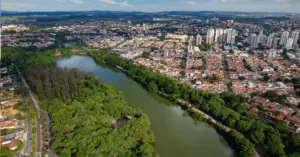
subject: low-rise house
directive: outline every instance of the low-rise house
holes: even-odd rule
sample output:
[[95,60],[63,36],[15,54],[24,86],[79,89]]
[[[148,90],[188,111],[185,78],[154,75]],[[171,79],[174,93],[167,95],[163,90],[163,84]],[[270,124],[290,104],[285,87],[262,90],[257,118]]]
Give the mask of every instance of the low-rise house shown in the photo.
[[1,130],[4,129],[12,129],[16,127],[17,125],[17,120],[13,119],[15,120],[12,120],[0,122],[0,126]]
[[251,111],[255,113],[258,113],[259,111],[259,110],[257,106],[253,106],[255,107],[252,107]]
[[12,83],[12,79],[9,77],[4,77],[6,78],[1,78],[0,81],[0,87],[3,87],[7,84],[11,84]]
[[1,148],[9,148],[11,150],[16,150],[17,148],[16,140],[6,141],[2,141],[2,138],[1,140]]
[[286,119],[284,120],[288,126],[292,127],[295,131],[299,130],[300,126],[300,119],[296,118],[297,117],[286,116]]
[[6,67],[2,68],[0,70],[1,75],[2,74],[6,74],[8,70],[8,68]]

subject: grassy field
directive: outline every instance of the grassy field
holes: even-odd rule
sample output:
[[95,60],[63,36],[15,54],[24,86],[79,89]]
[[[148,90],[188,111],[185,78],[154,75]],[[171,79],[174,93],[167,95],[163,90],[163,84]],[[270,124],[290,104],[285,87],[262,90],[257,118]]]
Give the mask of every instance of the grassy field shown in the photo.
[[4,24],[8,21],[12,21],[17,20],[17,17],[1,17],[1,23]]

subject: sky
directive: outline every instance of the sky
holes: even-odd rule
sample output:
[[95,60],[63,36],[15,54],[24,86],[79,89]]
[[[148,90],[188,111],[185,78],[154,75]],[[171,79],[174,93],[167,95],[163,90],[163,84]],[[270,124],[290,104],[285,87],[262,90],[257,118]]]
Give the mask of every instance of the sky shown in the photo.
[[1,0],[1,10],[10,11],[85,11],[94,10],[117,11],[143,11],[147,12],[170,11],[234,11],[257,12],[289,12],[300,13],[300,0]]

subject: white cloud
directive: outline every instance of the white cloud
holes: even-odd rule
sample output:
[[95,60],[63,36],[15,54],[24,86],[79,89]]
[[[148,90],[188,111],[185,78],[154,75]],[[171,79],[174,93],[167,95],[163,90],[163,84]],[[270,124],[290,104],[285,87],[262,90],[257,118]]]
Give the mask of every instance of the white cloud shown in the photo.
[[73,3],[79,4],[83,4],[85,3],[81,0],[69,0]]
[[251,0],[214,0],[214,1],[223,3],[230,2],[248,2]]
[[65,2],[65,0],[55,0],[58,2]]
[[300,4],[300,1],[298,0],[278,0],[276,1],[280,4]]
[[111,4],[115,5],[128,6],[134,6],[130,4],[128,4],[128,1],[118,2],[114,0],[97,0],[100,2]]
[[5,10],[14,11],[28,11],[36,7],[35,5],[23,3],[15,2],[11,2],[3,1],[2,4],[1,9]]
[[191,5],[196,5],[196,2],[191,0],[189,0],[185,2],[188,4]]

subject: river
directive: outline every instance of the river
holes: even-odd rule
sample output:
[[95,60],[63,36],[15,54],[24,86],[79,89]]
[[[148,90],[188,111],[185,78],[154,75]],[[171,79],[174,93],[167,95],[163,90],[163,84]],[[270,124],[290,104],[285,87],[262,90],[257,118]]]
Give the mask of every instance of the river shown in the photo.
[[62,58],[57,60],[57,66],[61,68],[78,68],[82,71],[87,72],[87,71],[92,72],[101,79],[104,83],[111,84],[121,91],[122,91],[126,100],[130,106],[142,109],[150,117],[151,127],[155,135],[156,140],[155,147],[155,151],[162,157],[230,157],[234,156],[234,153],[225,140],[216,131],[216,130],[204,123],[200,122],[196,124],[192,118],[188,116],[184,116],[185,111],[166,99],[154,94],[149,93],[133,80],[129,78],[123,73],[113,68],[109,68],[98,64],[89,56],[80,56],[74,55],[74,56]]

